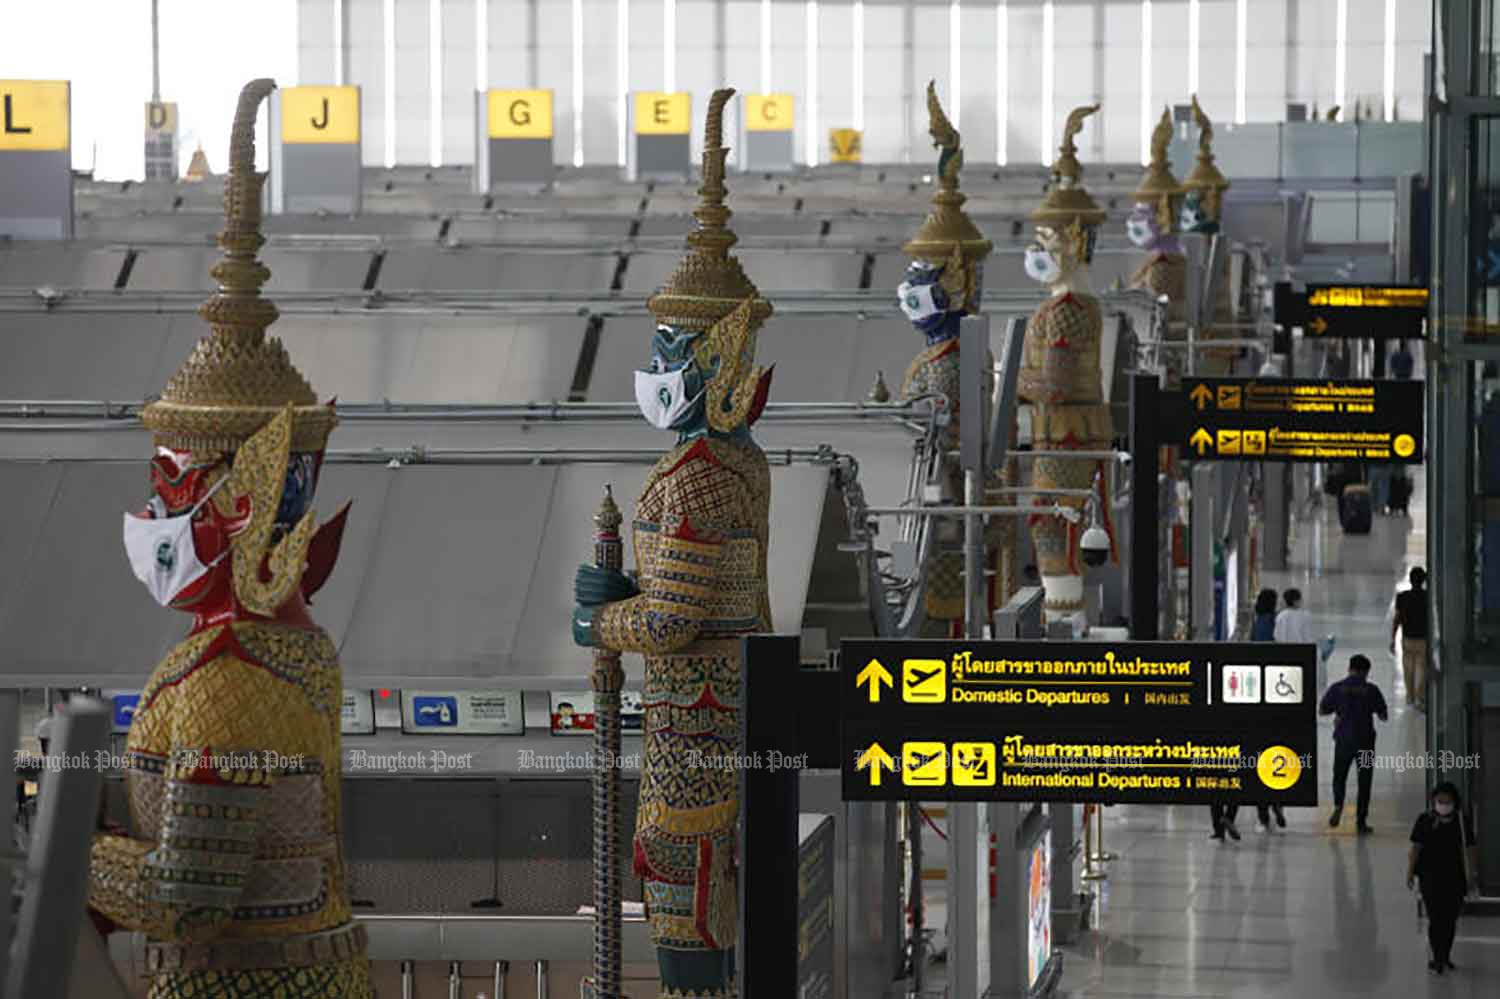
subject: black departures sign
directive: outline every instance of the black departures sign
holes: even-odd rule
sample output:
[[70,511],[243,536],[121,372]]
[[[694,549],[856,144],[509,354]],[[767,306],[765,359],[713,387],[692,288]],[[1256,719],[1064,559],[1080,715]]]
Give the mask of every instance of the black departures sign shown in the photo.
[[840,694],[842,777],[844,800],[1046,801],[1194,804],[1215,802],[1317,805],[1315,647],[1258,643],[1063,642],[912,640],[845,640],[841,646]]
[[1311,284],[1299,292],[1287,281],[1273,287],[1273,320],[1286,329],[1300,327],[1306,336],[1314,338],[1419,339],[1423,336],[1428,311],[1429,291],[1425,286],[1392,285],[1347,285]]
[[1424,382],[1396,380],[1353,380],[1224,379],[1184,377],[1175,413],[1168,413],[1169,424],[1162,440],[1175,440],[1184,457],[1196,460],[1242,460],[1298,462],[1359,461],[1402,464],[1424,460]]

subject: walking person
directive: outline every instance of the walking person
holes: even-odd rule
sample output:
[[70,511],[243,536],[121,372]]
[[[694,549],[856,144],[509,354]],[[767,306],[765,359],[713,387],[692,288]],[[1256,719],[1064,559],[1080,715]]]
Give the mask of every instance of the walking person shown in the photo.
[[1410,588],[1397,594],[1391,630],[1390,652],[1396,654],[1396,637],[1399,629],[1401,636],[1401,658],[1403,678],[1406,690],[1406,703],[1422,711],[1426,711],[1426,671],[1429,609],[1425,584],[1428,575],[1422,567],[1413,567],[1409,574]]
[[1213,829],[1211,838],[1223,842],[1226,834],[1233,840],[1239,841],[1241,837],[1235,823],[1239,806],[1236,804],[1217,801],[1210,804],[1211,818]]
[[[1277,614],[1277,594],[1275,590],[1267,588],[1260,591],[1255,602],[1252,626],[1250,636],[1252,642],[1271,642],[1275,640],[1275,625]],[[1256,805],[1257,815],[1257,830],[1268,833],[1271,829],[1271,818],[1273,814],[1278,827],[1285,828],[1286,822],[1283,809],[1279,804]]]
[[1335,715],[1333,781],[1334,808],[1329,820],[1329,827],[1337,827],[1341,820],[1350,765],[1357,768],[1357,833],[1364,835],[1372,832],[1368,819],[1374,768],[1375,731],[1374,720],[1388,721],[1387,705],[1379,688],[1368,680],[1372,662],[1362,654],[1351,655],[1347,677],[1329,686],[1320,703],[1319,715]]
[[1285,606],[1276,616],[1273,631],[1273,638],[1277,643],[1288,644],[1318,644],[1314,634],[1310,615],[1302,606],[1302,595],[1300,589],[1288,588],[1282,595]]
[[1430,808],[1418,817],[1412,829],[1407,872],[1407,887],[1419,887],[1428,920],[1428,932],[1431,955],[1428,968],[1438,975],[1455,968],[1450,955],[1465,895],[1477,886],[1478,861],[1476,843],[1471,821],[1462,811],[1460,794],[1452,782],[1441,782],[1434,787],[1430,796]]

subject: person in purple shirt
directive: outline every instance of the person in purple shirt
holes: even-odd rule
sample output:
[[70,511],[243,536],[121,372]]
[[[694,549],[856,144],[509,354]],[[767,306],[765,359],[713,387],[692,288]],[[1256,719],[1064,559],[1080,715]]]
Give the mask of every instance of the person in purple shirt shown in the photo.
[[1357,832],[1362,835],[1373,832],[1367,823],[1373,778],[1375,737],[1374,719],[1388,720],[1387,704],[1379,688],[1367,680],[1372,664],[1366,656],[1358,654],[1351,656],[1347,677],[1329,686],[1320,703],[1319,715],[1335,715],[1333,781],[1334,808],[1329,820],[1330,828],[1340,825],[1349,769],[1353,764],[1357,769]]

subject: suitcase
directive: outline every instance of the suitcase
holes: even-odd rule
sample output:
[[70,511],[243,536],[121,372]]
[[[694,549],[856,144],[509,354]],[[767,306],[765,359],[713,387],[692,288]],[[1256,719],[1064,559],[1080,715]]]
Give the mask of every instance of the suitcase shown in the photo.
[[1403,474],[1395,477],[1391,480],[1389,487],[1389,509],[1393,512],[1407,513],[1410,498],[1413,488],[1413,483],[1409,476]]
[[1340,496],[1339,503],[1339,519],[1345,533],[1354,535],[1367,534],[1371,531],[1373,516],[1373,505],[1369,486],[1361,483],[1355,483],[1345,487]]

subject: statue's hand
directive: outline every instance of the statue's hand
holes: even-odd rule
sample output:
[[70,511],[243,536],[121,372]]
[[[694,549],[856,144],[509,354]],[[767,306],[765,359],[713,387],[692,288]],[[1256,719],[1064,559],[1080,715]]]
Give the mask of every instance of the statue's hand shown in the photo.
[[635,596],[639,591],[633,579],[625,574],[616,570],[582,563],[575,574],[575,601],[580,605],[591,606],[623,600]]
[[573,638],[576,644],[583,647],[595,647],[593,624],[597,606],[583,605],[577,605],[573,613],[572,620]]

